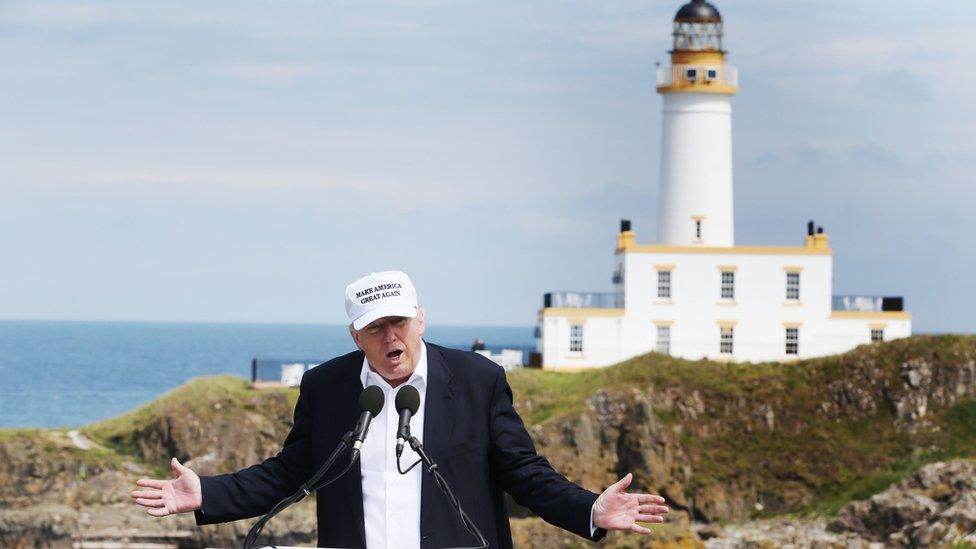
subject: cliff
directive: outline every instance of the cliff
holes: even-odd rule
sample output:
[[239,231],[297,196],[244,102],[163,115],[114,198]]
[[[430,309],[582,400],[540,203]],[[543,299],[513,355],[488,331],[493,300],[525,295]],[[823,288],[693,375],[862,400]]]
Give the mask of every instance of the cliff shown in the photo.
[[[509,374],[518,407],[540,449],[566,476],[596,491],[632,471],[638,487],[665,495],[677,511],[672,522],[650,539],[611,536],[610,546],[698,546],[704,538],[721,534],[719,527],[702,525],[782,514],[833,515],[847,502],[875,495],[927,463],[976,454],[976,337],[942,336],[920,337],[861,347],[843,355],[790,363],[738,364],[680,360],[652,353],[606,369],[571,374],[524,370]],[[0,545],[68,544],[71,536],[152,534],[183,546],[227,545],[248,528],[248,523],[196,529],[188,517],[151,521],[126,502],[128,490],[140,475],[160,473],[172,455],[204,474],[240,468],[274,453],[288,430],[296,393],[288,390],[250,390],[243,379],[205,378],[194,381],[129,414],[87,426],[75,433],[39,430],[0,431]],[[271,523],[269,534],[279,543],[307,543],[314,538],[313,506],[307,503]],[[514,531],[520,546],[580,545],[574,540],[515,508]]]

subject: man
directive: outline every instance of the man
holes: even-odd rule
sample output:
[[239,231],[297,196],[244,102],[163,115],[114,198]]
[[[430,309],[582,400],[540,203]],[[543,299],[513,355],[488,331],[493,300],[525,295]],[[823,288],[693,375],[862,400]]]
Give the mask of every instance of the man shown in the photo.
[[[475,353],[453,350],[424,342],[424,315],[409,277],[399,270],[369,274],[346,287],[346,310],[350,320],[350,333],[359,351],[338,357],[307,372],[302,381],[292,428],[279,454],[259,464],[231,474],[202,478],[173,458],[174,480],[141,479],[132,496],[152,516],[194,511],[199,525],[264,515],[278,501],[295,492],[321,465],[342,436],[357,421],[357,398],[365,386],[377,385],[387,397],[363,445],[359,467],[317,494],[318,542],[320,546],[394,549],[472,546],[474,540],[457,519],[448,501],[420,466],[400,475],[393,447],[399,418],[393,407],[397,388],[410,384],[419,390],[422,404],[411,423],[412,434],[420,440],[491,547],[512,547],[512,543],[503,491],[547,521],[591,540],[600,540],[609,529],[651,534],[637,522],[662,522],[667,509],[663,497],[625,492],[632,479],[630,473],[598,496],[565,479],[539,454],[512,404],[512,394],[501,367]],[[417,459],[408,447],[401,459],[404,470]]]

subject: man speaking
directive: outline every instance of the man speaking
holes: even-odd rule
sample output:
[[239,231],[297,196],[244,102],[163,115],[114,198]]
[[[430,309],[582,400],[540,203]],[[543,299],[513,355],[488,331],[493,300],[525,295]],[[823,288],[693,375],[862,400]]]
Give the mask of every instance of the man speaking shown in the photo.
[[[449,349],[424,342],[424,313],[408,275],[397,270],[367,275],[346,287],[345,304],[350,321],[350,334],[359,350],[334,359],[308,371],[302,380],[292,428],[277,456],[231,474],[201,477],[172,458],[173,480],[140,479],[137,484],[145,489],[132,492],[132,498],[154,516],[194,511],[198,525],[216,523],[263,515],[310,478],[357,420],[357,399],[365,387],[378,386],[387,397],[362,447],[360,463],[341,479],[317,493],[318,546],[365,547],[372,549],[437,548],[471,546],[474,537],[462,526],[449,502],[420,466],[400,475],[395,450],[399,418],[392,405],[399,389],[409,384],[419,391],[421,404],[411,423],[412,435],[419,439],[453,490],[464,510],[485,536],[491,548],[513,546],[503,491],[550,523],[588,539],[600,540],[609,529],[651,534],[637,522],[661,523],[668,510],[660,496],[625,492],[633,477],[629,474],[597,496],[564,478],[539,454],[515,409],[503,369],[477,353]],[[408,446],[400,458],[404,468],[418,459]]]

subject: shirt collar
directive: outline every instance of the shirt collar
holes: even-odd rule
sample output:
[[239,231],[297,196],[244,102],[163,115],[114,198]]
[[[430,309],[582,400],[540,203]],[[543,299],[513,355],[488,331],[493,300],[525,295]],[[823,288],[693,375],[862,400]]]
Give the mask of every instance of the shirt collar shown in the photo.
[[[409,384],[415,380],[419,380],[425,387],[428,369],[427,360],[427,350],[426,343],[422,340],[421,350],[416,369],[405,383]],[[367,382],[370,376],[388,386],[388,382],[371,368],[366,357],[364,356],[363,362],[360,374],[361,383],[364,388],[367,387]]]

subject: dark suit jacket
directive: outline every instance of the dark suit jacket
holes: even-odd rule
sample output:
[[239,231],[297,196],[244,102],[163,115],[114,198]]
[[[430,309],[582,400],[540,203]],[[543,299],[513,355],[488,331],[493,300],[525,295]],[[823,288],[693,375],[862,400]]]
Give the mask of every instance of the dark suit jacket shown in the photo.
[[[485,535],[492,548],[513,546],[503,490],[548,522],[588,539],[601,539],[606,532],[598,530],[595,537],[590,537],[590,512],[597,495],[574,484],[555,471],[546,459],[537,454],[531,439],[512,404],[512,393],[502,368],[476,353],[454,350],[427,343],[428,368],[424,423],[424,445],[473,521]],[[364,354],[360,350],[337,358],[308,371],[303,378],[292,429],[280,453],[262,463],[231,474],[202,478],[203,508],[196,513],[197,524],[224,522],[261,515],[269,511],[275,503],[296,491],[327,458],[343,434],[352,428],[358,417],[357,399],[363,388],[359,378]],[[361,473],[356,465],[346,476],[317,493],[318,545],[334,547],[365,547]],[[425,472],[422,482],[420,531],[422,548],[475,546],[476,539],[463,528],[442,493]],[[329,474],[336,474],[349,458],[345,452]]]

